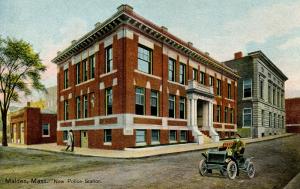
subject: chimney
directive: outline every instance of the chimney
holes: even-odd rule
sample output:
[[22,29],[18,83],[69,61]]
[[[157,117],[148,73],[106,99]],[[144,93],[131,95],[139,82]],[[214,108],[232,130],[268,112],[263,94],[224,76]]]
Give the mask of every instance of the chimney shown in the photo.
[[205,52],[204,54],[208,56],[209,56],[209,52]]
[[234,54],[234,59],[239,59],[243,57],[243,53],[240,51],[235,53]]
[[191,47],[193,46],[193,43],[191,42],[187,42],[188,46]]
[[161,28],[164,32],[168,31],[168,28],[164,26],[161,26]]
[[133,12],[133,7],[127,4],[123,4],[121,5],[116,9],[120,12],[121,11],[123,11]]
[[96,22],[94,26],[97,27],[101,25],[102,23],[101,22],[97,22],[97,24]]

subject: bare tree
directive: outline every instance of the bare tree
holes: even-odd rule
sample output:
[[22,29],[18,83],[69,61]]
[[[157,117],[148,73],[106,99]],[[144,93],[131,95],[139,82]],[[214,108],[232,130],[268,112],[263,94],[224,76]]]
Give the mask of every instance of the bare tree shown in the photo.
[[41,73],[46,72],[46,67],[42,63],[39,57],[39,54],[35,52],[30,44],[22,40],[18,40],[13,38],[9,38],[9,37],[5,39],[0,37],[0,101],[1,117],[3,125],[3,129],[2,146],[7,146],[7,115],[11,102],[19,102],[20,98],[31,94],[33,89],[46,92],[45,86],[41,82]]

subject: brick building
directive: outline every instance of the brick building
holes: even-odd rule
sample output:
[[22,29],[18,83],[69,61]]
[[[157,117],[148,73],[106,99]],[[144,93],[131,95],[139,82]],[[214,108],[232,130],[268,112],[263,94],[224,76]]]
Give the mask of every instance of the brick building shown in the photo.
[[55,114],[44,113],[40,111],[40,108],[26,107],[19,110],[10,113],[10,134],[11,142],[13,143],[31,145],[29,144],[51,143],[56,142],[56,133],[57,119]]
[[224,63],[233,69],[237,70],[241,77],[238,81],[238,113],[238,127],[250,130],[249,134],[253,137],[262,137],[266,135],[274,135],[286,132],[285,131],[285,104],[284,100],[285,92],[285,82],[288,78],[282,72],[262,51],[254,51],[245,56],[240,52],[235,53],[233,60],[227,61]]
[[300,99],[299,97],[297,98],[293,98],[285,99],[286,115],[286,131],[290,133],[300,133]]
[[66,139],[68,130],[73,129],[75,138],[75,146],[95,148],[120,149],[128,147],[187,142],[194,142],[202,143],[206,140],[217,141],[221,138],[229,137],[236,132],[237,81],[238,75],[229,68],[221,64],[207,54],[196,49],[191,42],[185,42],[168,32],[166,27],[160,27],[133,12],[133,8],[127,5],[121,5],[113,16],[102,23],[95,24],[95,28],[78,40],[74,40],[69,47],[58,54],[52,61],[58,68],[58,119],[57,140],[58,144],[63,144]]

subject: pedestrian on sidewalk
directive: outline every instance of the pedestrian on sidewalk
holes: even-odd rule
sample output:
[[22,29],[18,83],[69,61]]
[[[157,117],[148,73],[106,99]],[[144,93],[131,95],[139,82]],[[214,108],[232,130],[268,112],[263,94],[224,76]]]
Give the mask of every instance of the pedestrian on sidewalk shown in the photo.
[[68,132],[67,147],[65,151],[69,151],[68,150],[71,146],[71,152],[75,151],[74,150],[74,137],[72,129]]

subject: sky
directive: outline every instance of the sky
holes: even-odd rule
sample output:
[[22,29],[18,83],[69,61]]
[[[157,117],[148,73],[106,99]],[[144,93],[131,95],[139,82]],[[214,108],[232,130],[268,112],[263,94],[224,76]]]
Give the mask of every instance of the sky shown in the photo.
[[[287,0],[283,1],[269,0],[156,0],[147,1],[143,0],[29,0],[0,0],[0,36],[5,37],[12,37],[25,40],[32,44],[35,51],[39,53],[43,63],[47,66],[47,70],[42,77],[42,81],[47,87],[56,85],[56,65],[50,62],[56,55],[57,51],[61,51],[70,45],[72,40],[79,38],[89,31],[93,29],[96,22],[102,22],[111,16],[117,11],[117,7],[122,4],[128,4],[133,7],[134,11],[158,25],[166,26],[171,33],[186,41],[190,41],[203,52],[209,52],[210,56],[221,62],[232,59],[235,52],[242,51],[244,55],[253,51],[262,50],[269,58],[289,79],[286,83],[286,98],[300,97],[300,62],[300,0]],[[26,98],[26,100],[34,100],[36,94]]]

